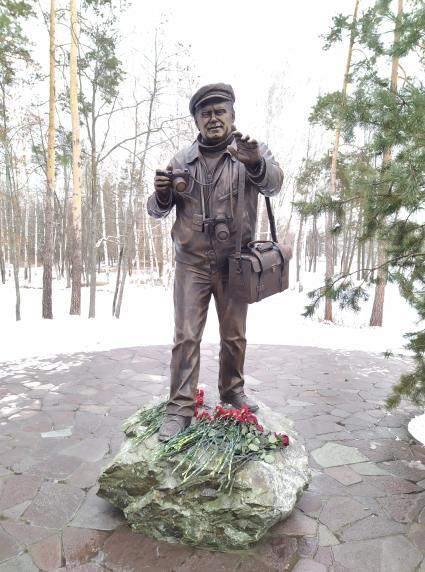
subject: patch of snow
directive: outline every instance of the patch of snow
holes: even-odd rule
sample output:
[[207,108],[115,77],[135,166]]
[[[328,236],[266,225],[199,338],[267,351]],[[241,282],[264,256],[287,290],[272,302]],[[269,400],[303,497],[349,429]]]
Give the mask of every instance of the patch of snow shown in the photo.
[[415,417],[409,422],[408,426],[408,430],[411,435],[418,441],[424,445],[425,445],[425,411],[424,414]]

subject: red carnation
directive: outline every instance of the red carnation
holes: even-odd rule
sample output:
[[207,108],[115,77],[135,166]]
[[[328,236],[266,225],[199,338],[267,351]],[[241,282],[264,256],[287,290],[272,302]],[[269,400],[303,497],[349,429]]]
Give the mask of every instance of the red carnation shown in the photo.
[[202,406],[204,403],[204,390],[202,389],[197,389],[196,396],[196,400],[199,406]]

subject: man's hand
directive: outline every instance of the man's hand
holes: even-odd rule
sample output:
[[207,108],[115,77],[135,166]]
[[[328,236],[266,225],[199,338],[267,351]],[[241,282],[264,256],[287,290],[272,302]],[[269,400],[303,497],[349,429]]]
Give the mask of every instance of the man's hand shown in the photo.
[[228,146],[227,149],[232,155],[234,157],[249,167],[255,169],[261,164],[262,158],[259,148],[258,142],[254,139],[250,139],[249,135],[243,136],[240,132],[236,131],[234,133],[237,149],[236,151],[234,147]]
[[166,171],[157,169],[155,175],[154,182],[154,186],[155,190],[160,196],[164,201],[168,198],[171,187],[171,181]]

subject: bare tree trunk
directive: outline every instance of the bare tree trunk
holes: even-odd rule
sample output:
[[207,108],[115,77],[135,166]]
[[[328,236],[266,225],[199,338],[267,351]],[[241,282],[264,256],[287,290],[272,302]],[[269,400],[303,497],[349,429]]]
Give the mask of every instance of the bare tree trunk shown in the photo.
[[[145,173],[146,157],[151,137],[154,105],[156,100],[158,89],[158,76],[160,64],[157,46],[157,38],[155,35],[155,53],[154,62],[153,85],[150,93],[148,117],[147,120],[146,134],[143,152],[139,165],[139,175],[138,179],[135,178],[136,164],[136,137],[134,143],[131,173],[129,205],[126,218],[124,241],[124,255],[129,249],[129,234],[130,230],[136,232],[136,228],[134,222],[136,214],[132,204],[137,205],[138,189],[143,188],[143,182]],[[127,268],[123,273],[118,299],[115,311],[115,317],[119,319],[127,272]],[[135,129],[135,133],[137,133],[138,127],[138,106],[136,106]],[[151,227],[149,223],[148,228],[150,232],[150,241],[154,249]],[[136,248],[138,250],[138,242],[136,236],[134,236]],[[133,189],[136,189],[133,197]]]
[[[361,267],[362,269],[361,262],[362,248],[364,248],[364,241],[361,243],[357,242],[357,269],[356,276],[357,280],[361,280]],[[358,236],[362,234],[363,217],[363,213],[362,206],[360,206],[359,214],[357,224],[357,234]]]
[[109,260],[107,242],[106,237],[107,239],[106,220],[105,204],[104,195],[104,186],[100,192],[100,207],[101,217],[102,231],[102,235],[104,239],[103,241],[104,261],[105,266],[106,278],[107,283],[109,283]]
[[[325,276],[326,280],[331,280],[334,272],[334,263],[333,240],[332,230],[333,226],[333,215],[330,211],[326,213],[325,236],[325,247],[326,267]],[[330,195],[336,195],[337,187],[337,164],[339,151],[340,135],[340,124],[338,121],[335,134],[335,139],[332,157],[330,184]],[[346,96],[353,49],[355,38],[354,23],[356,22],[359,3],[359,0],[356,0],[353,17],[353,26],[350,37],[349,47],[342,89],[343,102]],[[332,321],[332,299],[326,296],[325,305],[325,320]]]
[[124,249],[123,245],[120,249],[120,250],[118,258],[117,269],[116,284],[114,294],[112,310],[112,315],[115,316],[116,306],[120,282],[120,277],[123,257]]
[[[89,318],[95,318],[96,288],[96,275],[97,253],[97,243],[96,239],[97,227],[97,195],[98,191],[97,186],[97,165],[96,142],[96,138],[95,115],[93,110],[92,117],[92,135],[91,158],[91,195],[90,218],[89,247],[89,264],[90,286]],[[91,109],[95,109],[94,103]]]
[[317,218],[315,215],[313,218],[313,272],[317,272],[317,261],[319,253],[319,236],[317,228]]
[[34,208],[35,218],[34,240],[34,274],[37,275],[38,263],[38,199],[36,199]]
[[358,239],[358,230],[357,228],[353,239],[351,241],[351,232],[350,235],[350,240],[351,242],[349,247],[349,251],[347,255],[347,263],[345,269],[345,273],[350,273],[356,251],[356,247]]
[[[115,308],[115,314],[114,314],[117,319],[120,317],[120,313],[122,304],[124,290],[126,278],[128,273],[128,269],[124,266],[123,262],[125,259],[124,254],[125,256],[125,247],[122,248],[123,257],[121,261],[121,265],[123,266],[122,274],[122,278],[120,283],[118,297]],[[115,303],[115,298],[114,301]]]
[[136,271],[137,277],[140,278],[140,265],[139,246],[140,242],[139,235],[139,230],[137,224],[138,218],[138,208],[137,197],[134,202],[133,211],[133,226],[134,248],[134,252]]
[[[2,219],[1,214],[0,216],[0,272],[1,276],[2,284],[6,284],[6,277],[5,262],[3,250],[3,246],[6,242],[4,235],[4,231]],[[0,200],[0,213],[3,212],[4,207],[3,203],[4,202]]]
[[31,277],[29,257],[28,248],[28,241],[29,219],[29,214],[30,206],[28,189],[26,193],[25,218],[24,229],[23,235],[24,247],[24,268],[25,268],[24,272],[25,280],[31,283]]
[[120,229],[119,219],[120,207],[119,195],[120,191],[118,187],[117,187],[115,195],[115,203],[114,201],[115,207],[115,231],[117,243],[116,242],[117,252],[117,259],[118,261],[121,255],[120,246],[121,242]]
[[55,176],[55,19],[56,13],[55,0],[51,0],[50,11],[50,28],[49,32],[50,36],[50,79],[49,102],[48,154],[47,161],[47,178],[46,201],[45,238],[43,260],[43,285],[42,308],[42,317],[46,319],[53,319],[52,302],[52,277],[53,255],[53,228],[54,206]]
[[302,215],[300,218],[299,227],[296,246],[296,280],[297,284],[300,280],[301,262],[301,255],[303,240],[303,234],[304,218]]
[[72,257],[72,266],[71,277],[72,281],[70,315],[81,315],[81,288],[82,266],[82,235],[81,180],[80,124],[78,109],[77,57],[78,49],[77,6],[77,0],[71,0],[70,4],[71,16],[71,43],[70,66],[70,100],[72,127],[72,176],[73,184],[72,207],[72,222],[73,234]]
[[[10,254],[12,262],[16,297],[15,312],[16,321],[21,321],[20,304],[21,301],[20,296],[19,271],[19,247],[16,242],[19,230],[19,212],[18,214],[19,207],[16,203],[17,199],[14,195],[13,197],[14,191],[9,197],[7,207],[9,222]],[[5,170],[9,171],[8,166]]]
[[19,264],[20,252],[20,245],[17,245],[17,237],[19,236],[20,222],[20,210],[12,176],[12,160],[7,137],[8,130],[6,116],[6,97],[3,83],[2,88],[3,129],[3,137],[5,164],[6,186],[7,193],[6,198],[6,213],[9,242],[9,253],[13,268],[16,299],[15,308],[15,313],[16,321],[21,321],[20,304]]
[[[385,288],[387,280],[387,270],[384,265],[386,259],[385,246],[382,240],[378,239],[378,264],[377,277],[378,281],[375,287],[374,301],[370,321],[370,326],[382,326],[383,320],[383,311],[385,296]],[[399,59],[397,55],[393,55],[392,60],[391,83],[390,90],[393,94],[397,94],[397,86]],[[403,0],[398,0],[398,7],[397,18],[394,33],[394,46],[399,42],[400,32],[401,17],[403,9]],[[384,152],[382,168],[385,170],[392,160],[392,148],[390,145]]]
[[65,275],[66,260],[67,242],[68,204],[69,190],[70,185],[69,182],[69,173],[68,169],[66,165],[64,165],[64,198],[62,216],[61,227],[61,248],[60,275],[63,279]]

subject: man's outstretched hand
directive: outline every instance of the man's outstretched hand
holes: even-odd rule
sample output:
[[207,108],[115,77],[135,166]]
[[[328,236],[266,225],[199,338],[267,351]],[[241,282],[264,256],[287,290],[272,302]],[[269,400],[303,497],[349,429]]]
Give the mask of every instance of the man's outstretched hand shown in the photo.
[[241,132],[235,131],[233,134],[235,138],[237,149],[228,145],[227,149],[235,158],[249,167],[254,168],[254,169],[260,165],[262,160],[258,143],[255,139],[250,139],[249,135],[242,136]]

